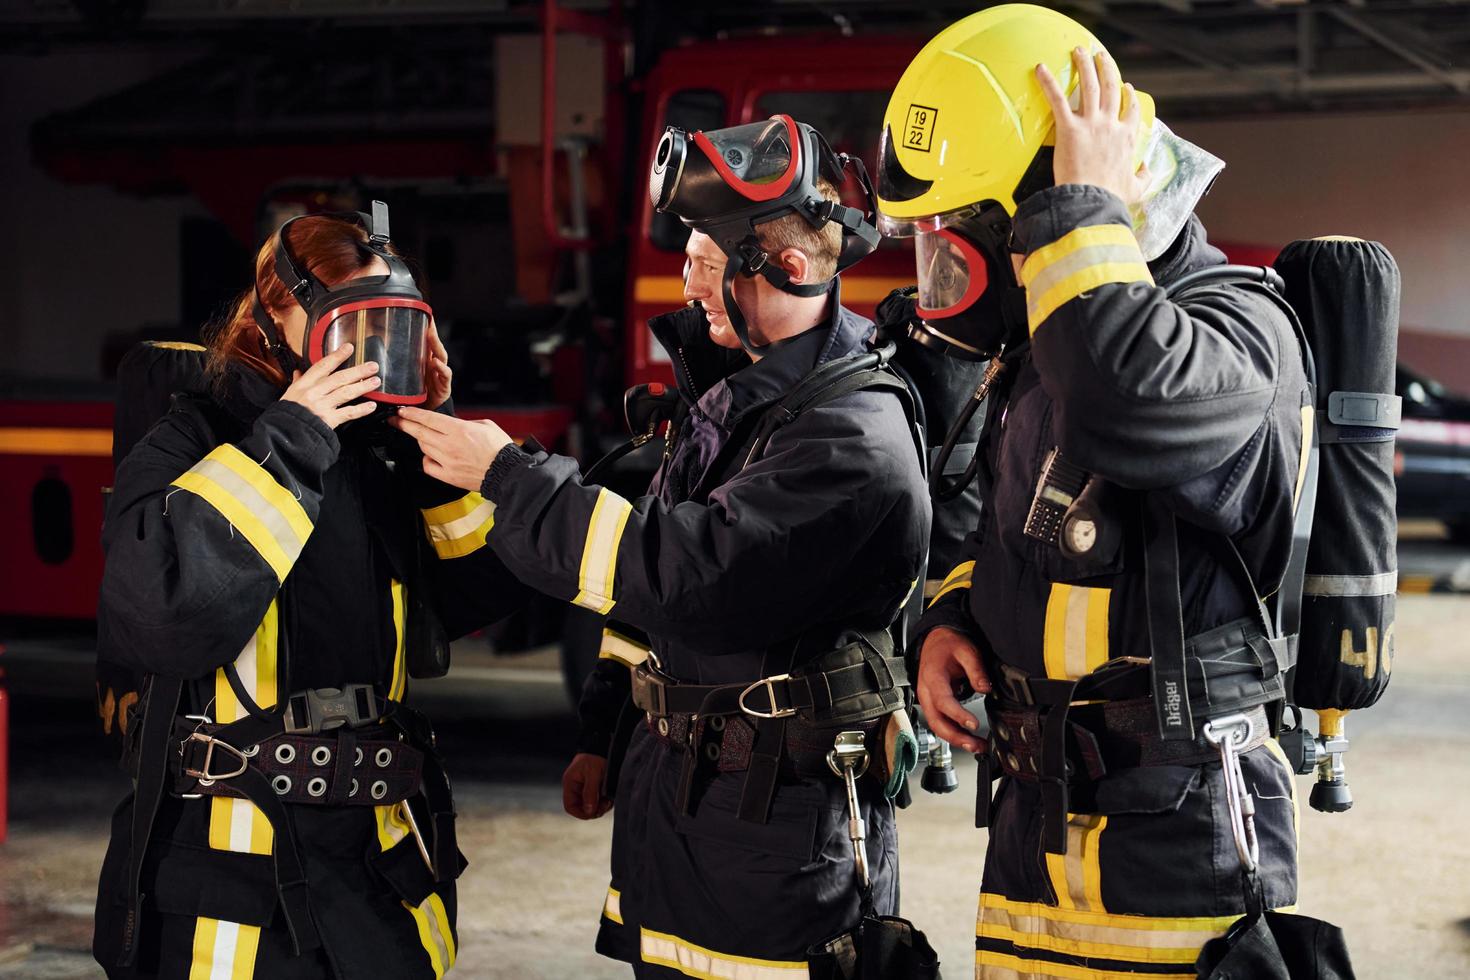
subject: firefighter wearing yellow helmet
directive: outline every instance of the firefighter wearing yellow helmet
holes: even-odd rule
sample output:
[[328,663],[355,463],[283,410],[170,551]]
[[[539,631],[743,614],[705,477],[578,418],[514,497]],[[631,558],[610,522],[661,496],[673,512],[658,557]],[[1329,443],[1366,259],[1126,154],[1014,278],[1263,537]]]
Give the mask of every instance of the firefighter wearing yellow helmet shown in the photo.
[[[1220,956],[1218,938],[1249,908],[1290,906],[1297,898],[1292,775],[1271,735],[1280,715],[1290,646],[1256,597],[1271,595],[1287,571],[1308,392],[1301,352],[1288,311],[1263,283],[1230,278],[1192,211],[1223,163],[1171,134],[1090,33],[1062,14],[1036,6],[1004,5],[969,16],[931,40],[905,72],[887,108],[879,167],[880,229],[917,240],[918,292],[910,336],[960,357],[992,361],[976,466],[984,504],[980,525],[919,624],[919,699],[937,735],[981,758],[978,812],[990,825],[977,928],[977,976],[987,978],[1191,975]],[[959,700],[969,689],[984,694],[989,733]]]

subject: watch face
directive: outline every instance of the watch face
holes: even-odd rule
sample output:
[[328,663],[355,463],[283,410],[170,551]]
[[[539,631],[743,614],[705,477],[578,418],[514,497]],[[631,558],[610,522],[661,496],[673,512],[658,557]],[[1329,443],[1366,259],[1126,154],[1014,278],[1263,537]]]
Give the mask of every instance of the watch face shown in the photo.
[[1069,548],[1073,553],[1082,554],[1091,551],[1096,542],[1097,530],[1095,523],[1091,520],[1083,519],[1075,519],[1067,523],[1064,530]]

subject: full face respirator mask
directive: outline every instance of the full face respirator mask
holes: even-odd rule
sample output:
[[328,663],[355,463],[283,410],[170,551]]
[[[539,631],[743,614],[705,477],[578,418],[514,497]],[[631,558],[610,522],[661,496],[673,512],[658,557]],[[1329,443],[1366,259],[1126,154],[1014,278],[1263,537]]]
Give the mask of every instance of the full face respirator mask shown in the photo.
[[[391,251],[387,204],[374,200],[371,215],[353,212],[298,216],[287,221],[279,228],[274,268],[278,277],[307,315],[301,357],[289,348],[256,291],[255,320],[267,337],[269,348],[290,378],[293,372],[315,363],[348,342],[355,346],[351,358],[343,364],[344,368],[372,361],[379,365],[380,387],[362,396],[370,400],[391,405],[421,405],[428,399],[425,378],[428,330],[432,315],[405,262]],[[387,275],[354,278],[332,289],[313,276],[293,252],[287,232],[293,223],[308,217],[326,217],[357,224],[369,233],[366,243],[358,244],[364,263],[376,256],[390,269]]]
[[[843,245],[835,271],[839,273],[876,249],[880,236],[868,217],[872,213],[873,195],[866,171],[858,158],[834,152],[823,137],[811,127],[783,114],[750,124],[694,134],[669,126],[657,146],[649,179],[650,197],[656,210],[675,214],[686,226],[709,236],[728,257],[722,284],[722,298],[734,332],[747,352],[760,353],[765,347],[752,344],[746,322],[732,291],[736,276],[762,276],[775,287],[793,296],[820,296],[832,289],[832,279],[819,283],[796,283],[761,245],[755,226],[788,214],[799,214],[816,229],[834,221],[842,227]],[[851,166],[863,190],[867,211],[825,200],[818,187],[818,177],[825,177],[834,187],[842,187]]]

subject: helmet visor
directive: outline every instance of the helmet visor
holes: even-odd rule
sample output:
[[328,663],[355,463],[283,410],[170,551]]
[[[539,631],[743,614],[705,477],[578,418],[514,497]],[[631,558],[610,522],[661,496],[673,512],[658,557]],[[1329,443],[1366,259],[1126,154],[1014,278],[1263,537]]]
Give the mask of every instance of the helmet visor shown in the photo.
[[774,200],[789,189],[800,166],[800,134],[791,116],[779,115],[763,121],[714,131],[696,133],[693,138],[726,183],[745,198],[755,201]]
[[985,258],[974,244],[956,231],[947,229],[920,232],[915,238],[917,265],[917,313],[926,319],[939,319],[959,314],[973,305],[988,287],[989,271]]
[[1145,147],[1143,159],[1148,168],[1149,182],[1140,202],[1132,207],[1133,228],[1145,260],[1153,261],[1161,256],[1176,239],[1199,203],[1225,165],[1222,160],[1200,147],[1177,136],[1162,121],[1154,119]]
[[364,396],[370,399],[397,404],[421,404],[427,397],[424,376],[428,327],[432,313],[429,306],[419,301],[400,298],[382,297],[347,304],[330,309],[318,320],[311,360],[315,362],[346,343],[354,344],[353,356],[342,366],[355,366],[371,360],[379,365],[380,387]]

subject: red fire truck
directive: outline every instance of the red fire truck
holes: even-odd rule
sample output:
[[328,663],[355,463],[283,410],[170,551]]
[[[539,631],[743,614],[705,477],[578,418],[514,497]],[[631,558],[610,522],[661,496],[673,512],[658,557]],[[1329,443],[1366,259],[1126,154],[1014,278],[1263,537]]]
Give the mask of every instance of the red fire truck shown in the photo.
[[[357,206],[378,195],[394,205],[395,239],[420,260],[456,365],[456,402],[465,417],[493,417],[509,430],[590,459],[623,436],[616,410],[624,386],[671,377],[667,357],[645,328],[647,317],[681,305],[684,229],[675,218],[653,213],[644,188],[650,153],[666,124],[691,130],[723,127],[784,112],[818,127],[838,150],[856,154],[871,165],[887,95],[922,40],[824,37],[752,37],[667,50],[642,79],[609,79],[606,145],[560,152],[549,138],[537,149],[497,157],[493,141],[477,137],[369,144],[254,147],[246,149],[177,144],[164,147],[91,146],[84,155],[42,145],[35,155],[65,181],[103,182],[127,191],[187,186],[246,247],[290,213]],[[99,539],[104,507],[102,491],[112,480],[112,393],[106,386],[83,392],[35,383],[0,392],[0,638],[47,629],[84,633],[93,619],[102,563]],[[484,223],[504,222],[508,210],[516,244],[504,290],[559,264],[584,279],[570,302],[502,308],[473,322],[454,322],[454,306],[473,276],[453,273],[455,242],[434,229],[457,227],[484,237]],[[892,289],[912,280],[912,253],[904,243],[888,243],[842,278],[842,301],[866,314]],[[591,657],[590,622],[574,618],[564,662],[574,684]],[[555,105],[555,25],[549,22],[544,44],[543,137],[549,137]],[[616,476],[634,494],[648,473],[633,461]],[[642,103],[638,124],[619,133],[616,122],[630,100]],[[545,622],[522,633],[520,644],[547,640]],[[173,332],[173,339],[192,339],[197,323]]]

